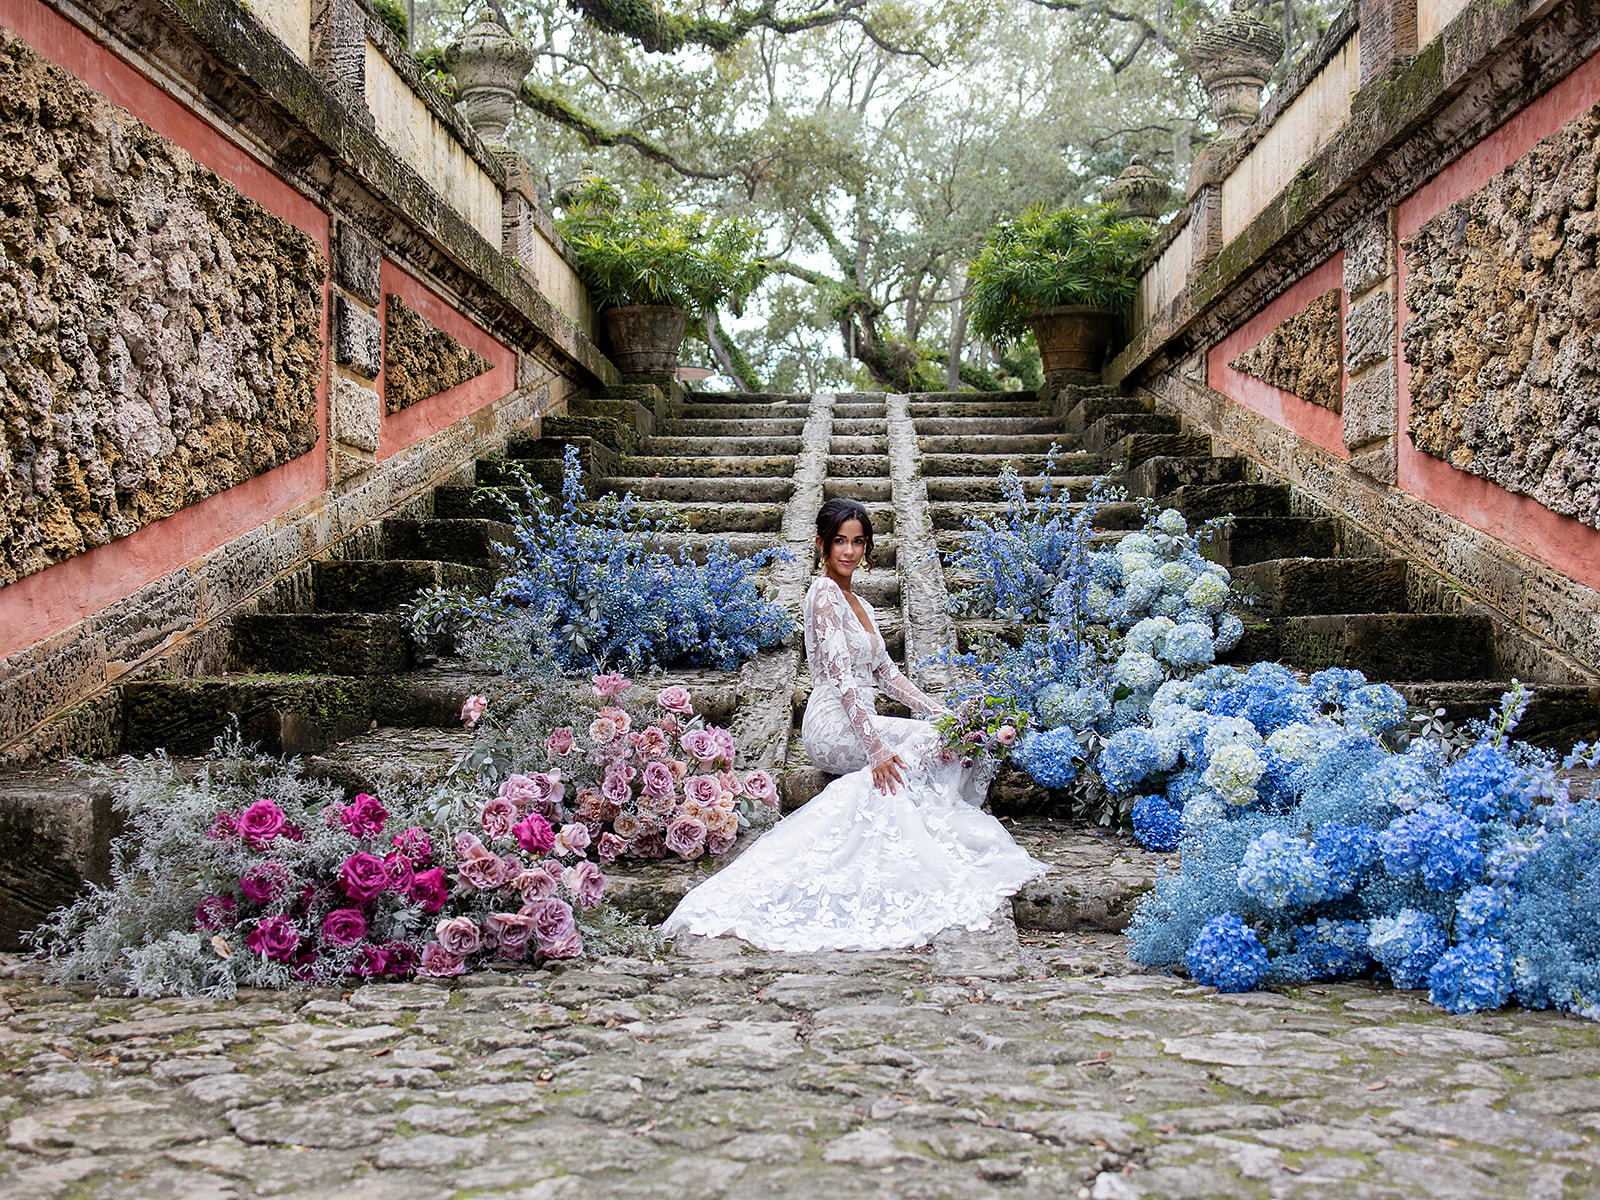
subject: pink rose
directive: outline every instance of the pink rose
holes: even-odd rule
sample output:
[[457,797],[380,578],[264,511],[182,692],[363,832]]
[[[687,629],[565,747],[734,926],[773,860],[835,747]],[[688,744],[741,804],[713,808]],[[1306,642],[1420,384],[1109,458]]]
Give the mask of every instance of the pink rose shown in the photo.
[[657,703],[662,709],[685,716],[693,716],[693,709],[690,694],[686,688],[678,685],[673,685],[659,691],[656,697]]
[[415,876],[414,865],[408,857],[397,850],[386,855],[384,860],[388,881],[388,889],[396,893],[405,894],[411,890]]
[[736,753],[736,746],[731,735],[727,730],[713,726],[708,726],[705,731],[712,739],[717,751],[717,758],[724,760],[731,765]]
[[292,959],[300,941],[299,930],[288,917],[279,915],[263,918],[247,936],[246,943],[251,951],[266,958],[287,962]]
[[627,841],[611,832],[607,832],[602,834],[598,842],[597,855],[601,862],[608,864],[612,863],[619,857],[627,853],[630,845]]
[[485,918],[485,928],[493,938],[500,958],[512,961],[520,960],[526,957],[532,933],[533,918],[520,913],[490,913]]
[[605,717],[597,717],[591,723],[588,730],[589,738],[598,746],[606,746],[616,738],[617,732],[615,722]]
[[671,796],[674,792],[676,783],[669,765],[660,761],[653,761],[645,765],[642,780],[642,790],[644,795],[654,797]]
[[281,808],[269,800],[259,800],[248,807],[238,818],[238,832],[246,844],[257,847],[280,835],[286,823],[286,818]]
[[480,838],[467,832],[460,832],[455,839],[455,847],[458,858],[463,859],[487,855],[491,853],[484,845]]
[[541,947],[541,952],[546,958],[557,959],[574,959],[583,956],[583,942],[578,931],[574,928],[570,933]]
[[640,820],[634,814],[627,812],[622,812],[614,819],[613,828],[618,836],[624,839],[631,839],[637,837],[642,831]]
[[359,852],[348,857],[339,868],[338,879],[347,897],[358,903],[364,903],[375,898],[390,886],[386,862],[375,855],[364,852]]
[[333,909],[322,921],[322,933],[325,940],[333,946],[344,947],[358,944],[366,937],[368,930],[368,923],[365,917],[359,910],[352,908]]
[[480,813],[480,823],[486,836],[496,839],[510,837],[517,818],[517,808],[508,800],[497,797],[486,802]]
[[671,813],[678,803],[679,798],[674,792],[659,796],[645,794],[640,796],[638,802],[638,813],[642,820],[647,816],[663,817]]
[[602,815],[611,804],[599,790],[594,788],[582,788],[577,792],[576,814],[586,819],[597,820],[603,819]]
[[571,753],[575,741],[573,732],[570,727],[560,727],[553,731],[547,738],[544,744],[547,757],[553,760]]
[[620,805],[629,801],[632,797],[631,785],[627,778],[620,772],[608,772],[602,783],[600,791],[603,798],[613,803]]
[[488,707],[488,699],[486,695],[480,694],[469,695],[464,703],[461,712],[461,719],[465,727],[474,728]]
[[684,793],[685,801],[692,801],[704,807],[714,807],[720,801],[723,789],[715,777],[708,775],[694,775],[684,781]]
[[598,697],[608,698],[616,695],[632,686],[632,682],[620,673],[609,673],[592,676],[593,694]]
[[409,900],[420,907],[424,913],[431,914],[440,910],[448,900],[448,893],[445,884],[443,867],[436,867],[429,870],[416,873],[406,895]]
[[616,728],[617,735],[620,737],[628,734],[631,729],[631,718],[625,710],[617,707],[605,707],[600,710],[598,716],[611,720]]
[[432,977],[447,977],[463,974],[465,967],[464,957],[452,954],[437,942],[429,942],[423,949],[420,963],[416,972],[419,976]]
[[240,889],[246,898],[260,904],[270,903],[279,896],[289,880],[289,870],[284,864],[274,861],[268,861],[259,864],[244,875],[239,882]]
[[670,713],[657,722],[663,732],[669,739],[677,736],[682,729],[684,724],[677,716]]
[[685,860],[695,860],[703,854],[707,832],[706,825],[691,817],[680,817],[668,824],[665,840],[667,848]]
[[513,882],[526,905],[553,895],[557,888],[557,878],[549,871],[541,867],[533,867],[520,872]]
[[743,783],[732,770],[724,770],[717,773],[717,781],[723,793],[731,796],[738,797],[744,794]]
[[547,852],[554,844],[555,836],[549,821],[537,812],[530,812],[523,820],[512,827],[512,832],[521,848],[530,854]]
[[664,732],[658,726],[649,726],[645,730],[631,734],[630,738],[643,759],[665,759],[670,752],[670,745]]
[[1000,743],[1008,746],[1014,743],[1019,733],[1013,725],[1007,724],[1000,727],[996,736]]
[[564,901],[555,897],[548,897],[534,904],[528,914],[532,919],[534,937],[541,952],[549,954],[547,947],[558,943],[576,931],[572,908]]
[[374,838],[380,836],[387,818],[387,811],[377,798],[365,793],[357,794],[352,805],[340,809],[340,819],[346,830],[354,836],[361,838]]
[[702,729],[691,731],[683,736],[680,742],[683,751],[704,769],[708,769],[715,761],[718,756],[715,740],[707,730]]
[[194,925],[195,930],[201,932],[223,932],[233,929],[235,922],[236,901],[230,895],[213,895],[203,899],[197,907]]
[[479,927],[470,916],[459,916],[454,918],[441,921],[436,925],[435,936],[440,945],[450,954],[465,957],[478,951],[483,943]]
[[590,831],[584,824],[575,822],[564,825],[557,836],[552,848],[555,854],[561,856],[580,853],[589,846],[591,839]]
[[676,759],[668,759],[667,764],[673,775],[675,782],[681,783],[689,774],[689,767],[684,761]]
[[775,782],[770,774],[763,770],[755,770],[746,775],[744,782],[744,793],[754,800],[768,807],[776,808],[778,804],[778,794]]
[[520,811],[537,811],[549,818],[554,816],[556,806],[564,796],[565,788],[558,770],[547,773],[541,772],[530,775],[511,775],[501,786],[498,793],[499,798],[509,801]]
[[578,863],[573,869],[575,877],[568,885],[580,909],[590,909],[599,903],[605,890],[607,881],[597,865],[587,860]]
[[721,830],[708,831],[706,845],[707,851],[712,857],[717,857],[727,853],[734,846],[737,834],[725,832]]
[[394,837],[392,844],[415,864],[426,862],[433,855],[433,847],[427,834],[419,826],[411,826]]
[[478,890],[492,890],[499,887],[506,882],[508,875],[505,863],[497,856],[491,853],[470,857],[461,861],[458,868],[458,880]]

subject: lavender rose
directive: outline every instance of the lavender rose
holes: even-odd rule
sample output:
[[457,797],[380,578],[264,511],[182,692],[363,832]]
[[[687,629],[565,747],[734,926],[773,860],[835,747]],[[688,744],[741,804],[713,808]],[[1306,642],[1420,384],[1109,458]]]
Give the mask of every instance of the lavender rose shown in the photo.
[[691,731],[682,737],[680,744],[684,753],[695,760],[704,769],[708,769],[718,757],[717,743],[707,730],[701,729]]
[[675,791],[676,781],[670,768],[665,762],[653,761],[645,765],[642,778],[642,790],[644,795],[656,798],[671,796]]
[[525,905],[536,902],[554,894],[557,888],[557,879],[552,873],[541,867],[534,867],[522,871],[513,882],[523,899]]
[[591,835],[586,825],[574,822],[563,826],[556,838],[552,850],[556,855],[579,854],[588,847],[591,841]]
[[744,793],[754,800],[768,807],[778,807],[777,787],[771,775],[763,770],[755,770],[746,775],[744,782]]
[[465,967],[464,957],[452,954],[437,942],[429,942],[423,949],[419,966],[416,973],[421,976],[430,977],[447,977],[463,974]]
[[534,937],[541,952],[549,955],[549,948],[576,933],[576,927],[571,907],[564,900],[551,896],[529,906],[527,914],[532,920]]
[[438,943],[450,954],[465,957],[479,950],[482,944],[482,935],[477,925],[471,917],[461,916],[441,921],[436,925],[435,934]]
[[490,852],[461,861],[458,870],[458,879],[478,890],[491,890],[499,887],[506,881],[507,873],[506,866],[499,857]]
[[638,836],[642,831],[641,823],[636,815],[628,812],[622,812],[614,819],[613,828],[617,836],[623,839],[631,839]]
[[333,909],[322,921],[322,933],[325,940],[333,946],[345,947],[358,944],[366,937],[368,930],[368,923],[365,917],[359,910],[352,908]]
[[583,942],[578,931],[574,928],[571,933],[540,948],[545,957],[555,959],[572,959],[581,957],[583,953]]
[[486,695],[480,694],[475,694],[468,697],[463,705],[460,716],[465,727],[474,728],[488,707],[488,699]]
[[257,847],[275,838],[282,832],[286,822],[285,814],[280,807],[270,800],[260,800],[249,806],[238,818],[238,833],[246,844]]
[[733,848],[737,835],[718,830],[710,830],[707,835],[706,847],[709,854],[714,857],[723,855]]
[[494,939],[499,956],[503,959],[513,961],[524,959],[528,951],[533,927],[533,918],[519,913],[490,913],[485,918],[485,927]]
[[702,856],[707,833],[706,825],[691,817],[680,817],[668,824],[665,840],[667,848],[687,860],[692,860]]
[[608,772],[602,783],[600,791],[604,799],[619,805],[628,802],[632,797],[631,784],[621,772]]
[[495,839],[505,838],[511,836],[512,828],[517,819],[518,810],[509,800],[497,797],[486,802],[480,813],[480,823],[486,836]]
[[708,726],[705,731],[712,739],[717,751],[717,758],[725,760],[731,765],[736,753],[736,748],[733,738],[727,730],[713,726]]
[[629,842],[611,832],[601,834],[597,847],[597,855],[601,862],[608,864],[612,863],[619,857],[627,853],[629,848]]
[[592,908],[599,903],[605,890],[607,881],[597,865],[587,860],[578,863],[573,869],[574,878],[569,882],[568,886],[580,908],[586,910]]
[[692,801],[704,807],[715,807],[721,799],[723,790],[716,777],[708,775],[695,775],[684,781],[684,796],[686,801]]

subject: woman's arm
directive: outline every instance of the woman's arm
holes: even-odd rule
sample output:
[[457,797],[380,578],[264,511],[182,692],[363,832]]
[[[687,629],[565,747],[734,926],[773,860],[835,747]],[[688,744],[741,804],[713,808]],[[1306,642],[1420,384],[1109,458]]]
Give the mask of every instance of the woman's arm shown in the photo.
[[943,703],[929,696],[914,685],[899,669],[890,658],[880,630],[873,665],[873,675],[882,690],[904,704],[914,712],[933,715],[943,714],[951,711]]

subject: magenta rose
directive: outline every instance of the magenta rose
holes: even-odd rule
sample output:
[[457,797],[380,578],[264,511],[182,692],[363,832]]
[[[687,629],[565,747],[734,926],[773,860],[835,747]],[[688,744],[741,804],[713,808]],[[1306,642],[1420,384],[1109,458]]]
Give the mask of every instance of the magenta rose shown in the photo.
[[377,798],[365,793],[356,795],[353,803],[340,811],[340,819],[346,830],[354,836],[362,838],[375,838],[381,835],[388,815],[387,811]]
[[412,945],[405,942],[389,942],[382,947],[387,957],[387,973],[402,975],[410,973],[418,962],[418,952]]
[[432,857],[433,849],[430,838],[419,826],[412,826],[393,837],[392,845],[416,865],[425,862]]
[[768,807],[778,807],[778,794],[776,784],[771,775],[763,770],[755,770],[746,775],[743,785],[745,794],[754,800]]
[[346,896],[357,903],[364,903],[375,898],[390,886],[387,864],[375,855],[364,852],[359,852],[348,857],[340,867],[338,873],[339,882]]
[[601,834],[597,846],[597,854],[601,862],[608,864],[612,863],[619,857],[627,853],[629,848],[629,842],[611,832]]
[[241,892],[250,900],[263,904],[270,903],[281,894],[289,879],[289,870],[284,864],[274,861],[268,861],[259,864],[243,876],[239,882]]
[[657,703],[662,709],[685,716],[692,716],[693,710],[690,694],[686,688],[678,685],[673,685],[659,691],[656,697]]
[[732,849],[737,835],[723,830],[710,830],[707,835],[706,846],[708,853],[714,857],[722,855]]
[[680,744],[683,752],[698,762],[703,769],[711,766],[718,756],[716,742],[707,730],[691,730],[682,737]]
[[654,798],[670,796],[674,793],[676,782],[669,766],[665,762],[653,761],[645,765],[642,780],[642,790],[644,795]]
[[517,818],[517,808],[505,799],[497,797],[486,802],[480,813],[480,823],[487,837],[498,839],[509,837]]
[[221,932],[230,930],[234,927],[236,903],[233,897],[228,895],[212,895],[201,901],[196,910],[194,929],[199,932]]
[[558,856],[580,853],[588,847],[591,841],[591,835],[587,826],[581,823],[573,822],[563,826],[557,835],[551,849]]
[[554,874],[542,867],[533,867],[520,872],[513,882],[526,904],[541,900],[553,894],[557,888],[557,880]]
[[520,960],[526,957],[533,929],[533,918],[520,913],[489,913],[485,918],[486,929],[493,936],[499,956],[506,960]]
[[263,918],[247,936],[246,943],[251,951],[266,958],[287,962],[293,958],[300,941],[299,930],[288,917],[279,915]]
[[546,739],[544,744],[547,757],[552,760],[565,756],[573,750],[575,739],[571,727],[562,727],[553,731]]
[[521,848],[531,854],[543,853],[551,849],[555,841],[555,834],[548,820],[537,812],[530,812],[524,819],[512,827],[512,832]]
[[713,726],[708,726],[705,731],[711,738],[716,749],[716,757],[726,761],[731,765],[736,753],[736,748],[733,738],[727,730]]
[[506,881],[507,875],[506,866],[499,857],[490,852],[463,860],[458,866],[458,880],[478,890],[491,890],[499,887]]
[[693,801],[707,808],[716,806],[721,798],[723,790],[716,777],[708,775],[695,775],[684,781],[684,796],[686,801]]
[[665,838],[665,844],[669,850],[687,860],[697,859],[703,854],[707,832],[706,826],[697,819],[690,817],[679,817],[668,825]]
[[424,913],[431,914],[440,910],[448,900],[448,892],[445,884],[443,867],[436,867],[429,870],[415,873],[412,883],[407,892],[407,898],[422,909]]
[[600,901],[605,890],[607,881],[597,865],[592,862],[585,860],[578,863],[573,870],[574,877],[567,883],[579,907],[586,910],[595,907]]
[[233,814],[224,812],[217,815],[205,836],[212,840],[226,840],[238,836],[239,832],[238,820]]
[[416,973],[421,976],[430,977],[447,977],[463,974],[465,967],[464,957],[452,954],[437,942],[429,942],[424,947]]
[[242,839],[251,846],[259,846],[278,836],[286,825],[286,816],[280,807],[270,800],[259,800],[248,807],[238,818],[238,832]]
[[463,957],[476,952],[482,945],[481,933],[475,921],[469,916],[460,916],[441,921],[436,925],[435,934],[437,941],[449,953]]
[[557,943],[576,931],[572,909],[564,900],[551,896],[531,905],[527,914],[532,918],[534,937],[541,952],[548,954],[547,947]]
[[414,865],[408,857],[396,850],[389,853],[384,859],[388,880],[388,890],[402,894],[410,892],[415,876]]
[[583,944],[580,933],[574,928],[569,934],[540,947],[542,953],[546,958],[557,959],[574,959],[583,956]]
[[351,973],[359,977],[376,977],[391,974],[388,948],[382,946],[366,945],[361,948],[355,961],[351,967]]
[[359,910],[352,908],[333,909],[322,921],[322,933],[326,941],[335,946],[346,947],[360,943],[366,936],[368,929],[368,923],[365,917]]

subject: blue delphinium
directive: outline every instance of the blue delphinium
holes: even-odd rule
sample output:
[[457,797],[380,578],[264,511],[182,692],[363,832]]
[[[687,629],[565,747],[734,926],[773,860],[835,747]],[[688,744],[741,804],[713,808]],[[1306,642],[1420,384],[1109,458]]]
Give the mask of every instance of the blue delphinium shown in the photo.
[[1434,916],[1412,908],[1404,908],[1391,917],[1380,917],[1371,922],[1368,938],[1368,948],[1373,957],[1387,969],[1395,987],[1413,989],[1427,986],[1429,972],[1448,947],[1448,941],[1444,928]]
[[1428,977],[1429,1002],[1455,1013],[1462,1014],[1500,1008],[1511,998],[1513,984],[1510,957],[1503,942],[1494,938],[1485,937],[1458,944],[1443,954],[1430,970]]
[[1477,826],[1463,815],[1438,803],[1427,803],[1416,811],[1396,818],[1379,837],[1386,869],[1397,878],[1406,878],[1420,872],[1424,885],[1432,891],[1448,892],[1471,883],[1482,876],[1484,864]]
[[1371,828],[1363,824],[1348,825],[1325,821],[1316,831],[1312,853],[1328,872],[1329,880],[1328,893],[1330,897],[1345,896],[1354,891],[1368,869],[1379,856],[1379,837]]
[[1214,917],[1206,923],[1188,951],[1185,960],[1191,974],[1196,981],[1224,992],[1250,991],[1268,970],[1268,956],[1257,935],[1236,916],[1229,913]]
[[1314,904],[1327,897],[1331,888],[1328,869],[1316,859],[1308,842],[1276,830],[1262,833],[1248,846],[1236,880],[1241,891],[1269,908],[1280,909]]
[[1169,852],[1177,849],[1182,837],[1183,825],[1181,812],[1171,806],[1166,797],[1157,794],[1140,797],[1133,805],[1131,815],[1134,834],[1147,849],[1159,852]]

